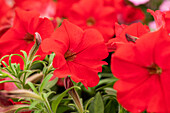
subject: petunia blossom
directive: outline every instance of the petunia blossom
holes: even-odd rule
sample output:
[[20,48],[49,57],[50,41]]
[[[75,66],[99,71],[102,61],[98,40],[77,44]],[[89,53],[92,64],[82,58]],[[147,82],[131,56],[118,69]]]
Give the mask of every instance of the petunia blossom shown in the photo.
[[156,10],[154,13],[154,11],[150,9],[146,10],[150,13],[152,13],[150,14],[154,17],[157,29],[161,28],[162,27],[166,28],[169,33],[170,33],[170,11],[165,11],[163,12],[159,10]]
[[135,21],[135,23],[140,21],[144,21],[145,17],[145,15],[143,11],[139,8],[133,7],[129,5],[126,5],[122,10],[122,11],[118,16],[118,20],[120,23],[127,24],[134,23]]
[[[1,37],[0,42],[0,46],[1,50],[0,51],[0,55],[1,57],[8,54],[20,54],[20,50],[25,50],[28,54],[30,50],[31,49],[35,42],[34,38],[35,32],[39,33],[42,39],[42,40],[49,37],[54,30],[53,26],[51,22],[51,21],[46,18],[39,18],[39,13],[38,13],[34,11],[25,11],[17,8],[13,26]],[[38,54],[42,56],[42,60],[45,56],[41,50],[41,47],[37,53]],[[18,59],[18,57],[14,57],[16,58],[13,58],[14,62],[20,63],[22,64],[21,60]]]
[[72,80],[76,82],[82,82],[86,88],[88,87],[92,87],[97,85],[99,81],[98,72],[102,72],[102,65],[107,63],[101,60],[105,58],[109,55],[108,54],[107,49],[104,43],[104,40],[102,36],[97,30],[93,29],[88,29],[83,31],[82,29],[66,20],[64,20],[64,21],[60,27],[52,34],[50,38],[45,39],[42,43],[42,50],[45,52],[54,52],[56,55],[53,62],[53,66],[57,69],[53,72],[56,77],[62,78],[67,76],[70,75]]
[[68,18],[68,16],[70,12],[70,10],[73,4],[78,2],[79,1],[81,0],[57,0],[56,3],[56,15],[55,16],[63,18],[64,16],[64,18]]
[[109,6],[104,6],[104,4],[103,0],[82,0],[77,3],[73,4],[69,17],[68,16],[69,21],[77,25],[83,29],[91,28],[95,28],[96,29],[100,32],[101,32],[106,42],[111,38],[114,36],[114,23],[117,19],[116,18],[116,13],[114,8]]
[[40,13],[40,16],[45,17],[51,17],[55,16],[56,12],[56,2],[55,4],[54,0],[15,0],[15,7],[18,7],[24,10],[29,11],[35,10],[36,11]]
[[131,112],[137,113],[142,112],[145,110],[148,112],[157,113],[169,113],[170,111],[170,83],[170,75],[169,77],[170,69],[170,38],[166,30],[162,28],[155,32],[151,32],[143,35],[137,40],[135,44],[131,43],[124,44],[124,45],[117,49],[117,51],[113,54],[112,59],[111,67],[113,75],[117,77],[119,79],[114,85],[114,89],[118,90],[117,91],[117,98],[119,103],[126,109]]
[[137,22],[139,23],[134,23],[128,26],[123,24],[121,25],[120,26],[117,22],[115,25],[115,29],[116,37],[109,40],[107,44],[106,44],[108,48],[109,52],[115,51],[117,48],[126,43],[132,42],[126,39],[128,38],[127,35],[137,38],[135,39],[137,39],[141,36],[149,32],[149,30],[148,26],[141,24],[143,23]]
[[110,6],[114,8],[116,11],[116,13],[120,12],[122,9],[123,11],[123,9],[126,4],[124,0],[103,0],[104,2],[105,7],[106,6]]
[[12,7],[9,6],[5,0],[0,0],[0,8],[1,6],[0,11],[0,37],[10,28],[12,24],[13,18],[14,13],[13,12]]

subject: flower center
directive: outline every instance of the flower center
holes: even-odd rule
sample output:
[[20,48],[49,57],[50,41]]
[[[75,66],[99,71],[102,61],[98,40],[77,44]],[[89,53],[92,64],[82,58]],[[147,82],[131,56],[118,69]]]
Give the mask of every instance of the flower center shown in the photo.
[[67,62],[68,61],[72,61],[76,58],[76,54],[72,52],[69,50],[64,54],[64,56]]
[[149,74],[154,75],[152,74],[156,74],[161,75],[162,71],[162,70],[158,65],[154,64],[150,65],[152,66],[147,67],[147,68],[149,72]]
[[27,33],[24,38],[24,40],[28,43],[30,43],[34,41],[34,35],[33,35],[29,33]]
[[95,23],[95,19],[93,17],[89,17],[86,22],[87,24],[87,26],[93,26]]

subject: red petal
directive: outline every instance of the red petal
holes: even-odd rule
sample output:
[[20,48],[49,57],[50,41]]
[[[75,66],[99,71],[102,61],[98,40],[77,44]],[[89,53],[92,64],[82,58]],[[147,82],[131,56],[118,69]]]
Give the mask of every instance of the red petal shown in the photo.
[[[72,73],[72,76],[71,77],[73,81],[78,82],[82,82],[83,84],[86,88],[89,87],[93,87],[97,85],[99,81],[99,78],[97,72],[93,71],[89,68],[80,64],[75,63],[71,62],[68,62],[68,64]],[[79,69],[78,71],[76,70]]]

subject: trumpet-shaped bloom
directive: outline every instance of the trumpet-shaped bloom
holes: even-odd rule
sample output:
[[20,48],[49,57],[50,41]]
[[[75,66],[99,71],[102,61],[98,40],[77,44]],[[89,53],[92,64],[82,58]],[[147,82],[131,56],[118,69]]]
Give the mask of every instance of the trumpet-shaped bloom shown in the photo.
[[112,66],[111,64],[112,73],[119,79],[114,85],[114,87],[117,91],[117,98],[120,104],[129,111],[132,112],[141,112],[145,110],[147,110],[147,112],[153,112],[166,113],[170,112],[170,107],[169,109],[170,103],[170,74],[170,38],[166,30],[164,29],[160,29],[159,31],[148,33],[144,35],[143,35],[137,40],[135,44],[131,43],[124,44],[124,45],[117,49],[117,50],[114,55],[113,53],[112,60]]
[[57,8],[56,15],[57,17],[61,17],[62,19],[62,17],[67,18],[70,12],[70,9],[74,3],[78,2],[80,0],[57,0],[56,4],[57,6],[56,10]]
[[0,0],[0,8],[1,6],[0,11],[0,38],[11,26],[13,14],[12,8],[9,6],[8,5],[5,0]]
[[141,36],[149,32],[149,30],[148,26],[144,25],[141,23],[135,23],[128,26],[124,25],[125,24],[120,25],[116,23],[115,26],[116,37],[112,39],[109,40],[107,44],[109,52],[115,51],[118,47],[126,43],[129,43],[129,41],[128,41],[126,36],[127,34],[133,37],[139,38]]
[[125,6],[124,7],[122,10],[122,11],[118,17],[118,21],[121,23],[128,24],[136,22],[143,21],[145,19],[145,15],[143,11],[142,13],[142,10],[140,8],[136,8],[129,5]]
[[56,30],[52,35],[50,38],[46,39],[42,42],[42,48],[44,52],[54,52],[56,55],[53,62],[53,66],[57,69],[54,71],[54,75],[61,78],[70,75],[72,80],[76,82],[82,82],[86,88],[88,87],[92,87],[97,85],[99,81],[98,72],[102,72],[102,65],[107,63],[103,61],[100,61],[108,56],[108,54],[107,49],[104,43],[104,40],[102,36],[97,30],[93,29],[88,29],[83,31],[82,29],[75,25],[65,20],[64,21],[60,28],[56,29]]
[[71,7],[71,12],[68,18],[70,22],[71,22],[77,25],[83,29],[91,28],[95,28],[96,29],[100,32],[101,32],[106,42],[111,38],[114,36],[114,23],[116,20],[116,13],[114,7],[104,6],[104,1],[102,0],[82,0],[77,3],[73,4],[72,9]]
[[[35,42],[34,38],[35,32],[38,32],[41,36],[42,40],[50,36],[54,29],[52,24],[51,21],[46,18],[39,18],[39,13],[32,11],[25,11],[20,9],[16,9],[16,13],[13,25],[1,38],[0,41],[0,49],[1,47],[0,54],[1,58],[3,55],[12,54],[16,54],[20,53],[20,50],[23,50],[27,52],[28,53]],[[40,48],[37,53],[37,54],[42,55],[42,58],[45,57],[45,53],[44,55]],[[18,57],[13,59],[15,61],[13,62],[21,63],[21,60],[18,60]]]
[[160,10],[156,10],[155,13],[153,10],[149,9],[147,11],[151,13],[155,20],[156,25],[157,29],[161,28],[162,27],[166,28],[169,33],[170,33],[170,11],[166,11],[162,12]]
[[105,7],[106,6],[110,6],[114,8],[115,9],[117,13],[121,11],[121,9],[122,11],[125,5],[126,4],[124,0],[103,0],[104,2]]
[[51,17],[55,16],[56,12],[56,2],[55,4],[54,0],[15,0],[15,6],[28,11],[35,10],[40,13],[41,16],[46,17]]

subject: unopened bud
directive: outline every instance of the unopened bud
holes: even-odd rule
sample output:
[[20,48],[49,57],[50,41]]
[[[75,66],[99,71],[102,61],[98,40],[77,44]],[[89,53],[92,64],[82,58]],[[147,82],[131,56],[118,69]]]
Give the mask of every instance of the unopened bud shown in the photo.
[[41,43],[42,41],[42,39],[39,33],[37,31],[35,34],[36,43],[38,47]]
[[74,86],[72,81],[71,81],[70,77],[66,76],[68,77],[65,77],[64,81],[64,85],[65,89],[68,89],[72,87],[73,86]]
[[[83,108],[82,103],[78,94],[75,89],[72,89],[68,92],[69,94],[73,99],[73,100],[77,107],[79,111],[79,113],[84,113],[84,109]],[[64,85],[65,89],[68,89],[74,86],[73,82],[71,81],[70,77],[67,76],[64,80]]]
[[28,60],[28,61],[32,61],[32,60],[34,56],[38,50],[42,40],[40,35],[37,31],[35,34],[35,40],[36,38],[35,43],[31,49],[29,53]]

